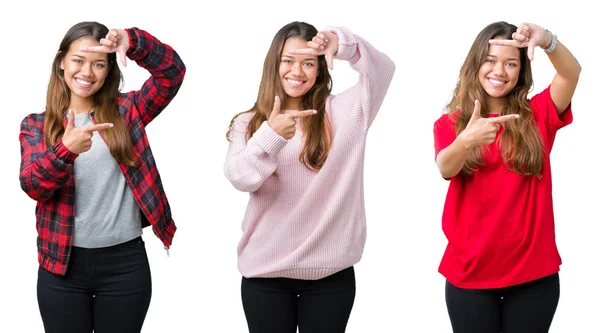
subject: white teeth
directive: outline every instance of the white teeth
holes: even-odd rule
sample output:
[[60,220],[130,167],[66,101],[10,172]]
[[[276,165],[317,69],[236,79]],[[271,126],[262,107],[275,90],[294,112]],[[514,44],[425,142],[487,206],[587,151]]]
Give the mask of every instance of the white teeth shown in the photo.
[[490,82],[495,85],[502,85],[506,82],[502,81],[493,79],[489,79]]
[[75,80],[81,85],[88,86],[92,84],[92,82],[83,80],[76,78]]
[[293,86],[300,86],[303,82],[301,81],[289,79],[287,79],[288,83]]

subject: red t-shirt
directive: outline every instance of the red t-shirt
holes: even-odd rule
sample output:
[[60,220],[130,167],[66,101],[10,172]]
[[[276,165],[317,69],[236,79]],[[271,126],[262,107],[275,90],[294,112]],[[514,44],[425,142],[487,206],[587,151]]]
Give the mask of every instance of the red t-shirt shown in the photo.
[[[442,217],[442,229],[449,241],[438,271],[451,283],[459,288],[476,289],[501,288],[534,280],[558,272],[561,259],[556,246],[555,238],[550,161],[549,156],[557,130],[572,122],[571,104],[559,117],[550,96],[549,87],[529,100],[544,144],[544,160],[540,179],[534,176],[523,176],[506,168],[498,148],[499,138],[503,128],[499,130],[496,142],[487,146],[488,150],[484,155],[484,166],[469,176],[458,175],[451,178]],[[434,124],[435,156],[454,141],[456,137],[454,123],[448,115],[444,114]]]

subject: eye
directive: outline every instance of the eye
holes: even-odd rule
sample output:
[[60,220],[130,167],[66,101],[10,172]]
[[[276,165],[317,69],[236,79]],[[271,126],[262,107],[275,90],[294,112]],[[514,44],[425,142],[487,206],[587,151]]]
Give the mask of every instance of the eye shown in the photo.
[[94,67],[100,68],[104,68],[106,67],[105,64],[101,63],[97,63],[93,65],[95,66]]
[[495,62],[495,60],[493,59],[486,59],[486,62],[492,64],[496,63]]
[[78,59],[72,59],[73,62],[78,64],[82,64],[84,62],[82,60]]
[[291,64],[293,62],[291,60],[287,59],[283,59],[282,62],[287,64]]
[[312,62],[308,62],[308,63],[303,64],[308,67],[314,67],[314,64]]
[[517,67],[517,64],[515,63],[508,63],[507,66],[512,67]]

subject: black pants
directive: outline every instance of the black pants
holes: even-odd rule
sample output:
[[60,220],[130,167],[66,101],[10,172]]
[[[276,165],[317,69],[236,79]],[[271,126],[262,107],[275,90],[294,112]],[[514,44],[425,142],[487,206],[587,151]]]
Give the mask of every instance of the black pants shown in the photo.
[[302,280],[282,278],[243,278],[241,288],[243,305],[250,333],[296,333],[297,326],[300,333],[344,333],[353,306],[355,295],[355,278],[353,266],[327,277],[319,280]]
[[133,240],[111,247],[92,249],[73,247],[68,269],[65,276],[56,275],[40,268],[38,274],[37,292],[39,306],[46,333],[86,333],[94,331],[96,333],[129,333],[140,332],[150,303],[151,295],[151,275],[144,243],[140,237]]
[[558,273],[540,279],[509,287],[496,289],[479,290],[463,289],[446,282],[446,302],[454,333],[547,333],[549,329],[559,301],[560,290]]

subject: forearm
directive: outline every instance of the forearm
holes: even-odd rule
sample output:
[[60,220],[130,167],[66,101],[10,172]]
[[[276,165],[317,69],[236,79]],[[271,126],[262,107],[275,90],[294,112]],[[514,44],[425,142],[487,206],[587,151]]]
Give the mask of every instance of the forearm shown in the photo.
[[59,140],[54,146],[50,148],[41,156],[36,158],[32,158],[33,154],[29,150],[24,150],[22,154],[22,159],[19,177],[21,186],[24,192],[33,199],[39,201],[44,201],[51,198],[55,191],[64,185],[70,178],[74,160],[78,155],[71,152]]
[[548,57],[555,69],[558,75],[560,75],[563,79],[572,81],[577,82],[581,71],[581,67],[578,61],[570,51],[558,40],[556,48],[553,52],[547,52]]
[[351,117],[366,129],[371,125],[379,110],[383,102],[395,72],[395,64],[387,55],[379,51],[365,40],[353,34],[349,30],[342,28],[333,28],[329,30],[333,32],[339,37],[339,44],[338,51],[335,58],[339,60],[345,60],[349,62],[352,68],[359,73],[359,81],[357,85],[353,87],[348,91],[340,94],[340,97],[347,96],[357,103],[355,110]]
[[449,146],[439,152],[436,158],[436,163],[443,178],[448,179],[453,177],[460,173],[470,153],[471,149],[462,137],[458,136]]
[[230,146],[224,168],[224,172],[226,177],[236,189],[246,192],[253,192],[259,189],[267,178],[272,176],[278,166],[275,157],[278,153],[286,144],[287,140],[280,136],[270,128],[268,124],[264,123],[249,141],[244,144],[244,138],[241,132],[235,134]]
[[135,92],[136,96],[136,103],[145,124],[151,122],[170,102],[177,94],[183,82],[186,70],[185,65],[176,51],[168,45],[161,42],[156,38],[145,31],[137,28],[126,29],[130,42],[130,47],[127,53],[128,57],[133,60],[141,67],[146,69],[151,73],[151,77],[147,80],[139,91]]

